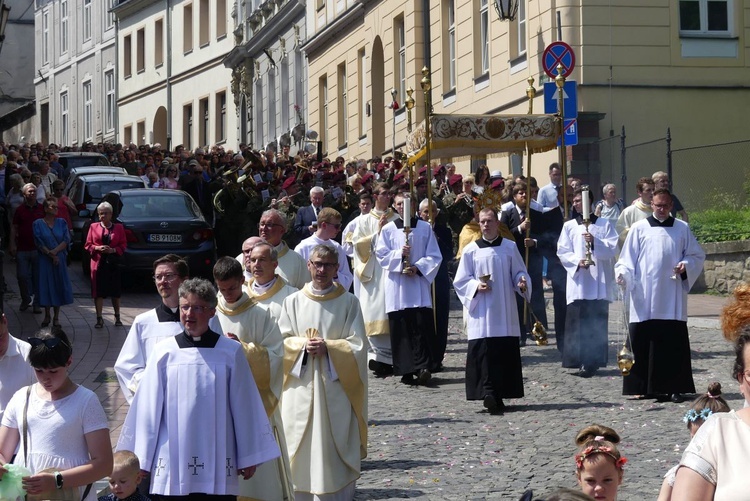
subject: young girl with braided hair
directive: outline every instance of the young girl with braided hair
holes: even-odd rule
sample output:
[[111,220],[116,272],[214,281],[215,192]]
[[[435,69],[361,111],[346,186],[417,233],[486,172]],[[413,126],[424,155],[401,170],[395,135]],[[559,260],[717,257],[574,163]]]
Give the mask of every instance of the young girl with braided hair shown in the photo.
[[582,491],[597,500],[608,501],[615,501],[617,497],[617,490],[623,479],[624,467],[627,460],[619,451],[616,444],[620,441],[619,435],[612,429],[603,425],[593,424],[583,429],[576,435],[575,443],[580,447],[575,457],[577,468],[576,476]]
[[[708,385],[707,393],[696,398],[682,419],[686,425],[691,437],[692,438],[708,417],[714,413],[729,412],[731,409],[727,403],[721,395],[721,384],[718,382],[713,382]],[[676,465],[666,473],[657,501],[670,501],[678,465]]]

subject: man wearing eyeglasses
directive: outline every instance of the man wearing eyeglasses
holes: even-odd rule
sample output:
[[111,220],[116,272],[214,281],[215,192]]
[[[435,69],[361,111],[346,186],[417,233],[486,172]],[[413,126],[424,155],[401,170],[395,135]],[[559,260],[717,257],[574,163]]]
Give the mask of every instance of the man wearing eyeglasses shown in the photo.
[[174,254],[168,254],[154,261],[154,281],[162,302],[157,307],[136,316],[120,352],[114,368],[123,393],[127,401],[131,403],[138,387],[149,356],[153,351],[157,343],[174,336],[182,331],[178,307],[179,300],[178,291],[179,287],[189,276],[188,262]]
[[309,259],[312,249],[320,245],[326,245],[336,250],[339,263],[338,270],[334,278],[340,284],[348,291],[352,283],[353,279],[346,255],[340,244],[333,239],[340,231],[342,218],[339,212],[331,208],[323,208],[318,215],[317,223],[317,229],[314,234],[300,242],[295,248],[295,252],[305,259]]
[[291,250],[283,238],[287,230],[287,221],[281,212],[275,209],[270,209],[262,213],[259,225],[259,233],[260,237],[273,246],[277,253],[278,259],[278,266],[276,272],[279,276],[285,279],[290,286],[300,289],[310,280],[309,270],[308,272],[305,259],[295,252]]
[[623,394],[653,397],[662,402],[669,398],[676,403],[683,402],[682,394],[695,392],[691,363],[691,355],[687,324],[687,295],[703,269],[705,254],[686,223],[670,215],[673,205],[671,194],[666,188],[654,191],[651,201],[652,215],[635,223],[630,227],[615,269],[618,284],[630,295],[629,329],[635,363],[628,377],[623,378]]
[[123,425],[117,449],[133,451],[139,458],[142,471],[150,475],[150,493],[152,499],[163,500],[177,496],[195,499],[213,499],[231,501],[239,494],[239,476],[246,480],[253,476],[258,465],[280,457],[280,452],[250,368],[241,345],[209,328],[209,322],[215,314],[217,303],[216,289],[207,280],[195,278],[184,281],[179,288],[179,308],[183,331],[155,346]]
[[287,283],[281,276],[276,273],[278,269],[278,255],[275,248],[269,243],[262,241],[252,247],[245,261],[246,270],[250,272],[250,277],[246,284],[245,290],[256,302],[268,310],[276,322],[280,318],[282,306],[284,299],[298,290]]
[[339,265],[338,250],[325,245],[316,245],[309,254],[308,267],[312,280],[301,290],[286,298],[283,304],[279,325],[284,341],[285,358],[284,367],[285,379],[281,410],[289,455],[294,459],[291,468],[297,498],[350,499],[354,496],[356,481],[360,476],[360,462],[367,454],[367,341],[362,313],[357,298],[333,280]]

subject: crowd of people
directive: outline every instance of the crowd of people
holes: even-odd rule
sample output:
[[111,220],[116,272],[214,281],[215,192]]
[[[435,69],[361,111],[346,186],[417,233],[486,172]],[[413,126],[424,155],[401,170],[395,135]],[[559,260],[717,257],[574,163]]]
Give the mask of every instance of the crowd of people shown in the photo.
[[[482,165],[474,175],[458,175],[453,164],[424,166],[412,172],[396,158],[332,161],[274,151],[258,152],[241,145],[238,151],[150,147],[83,145],[145,179],[153,189],[184,189],[215,224],[220,258],[214,268],[214,283],[190,277],[186,262],[171,254],[154,262],[154,281],[162,303],[135,318],[114,369],[130,407],[117,448],[136,453],[144,483],[142,493],[158,499],[199,493],[260,499],[351,499],[367,448],[367,378],[398,376],[405,385],[430,385],[434,373],[441,371],[447,342],[449,302],[454,291],[463,306],[467,344],[466,399],[480,401],[491,415],[510,411],[504,400],[524,397],[520,347],[531,341],[542,342],[538,329],[552,330],[564,367],[587,379],[608,364],[608,307],[620,292],[629,304],[629,339],[636,363],[623,385],[623,395],[679,402],[694,392],[687,324],[687,293],[700,274],[705,258],[663,171],[637,181],[638,198],[630,205],[617,198],[615,185],[604,185],[600,198],[574,177],[564,180],[559,164],[549,166],[549,183],[540,187],[534,178],[503,175]],[[62,282],[69,242],[58,214],[63,198],[37,194],[46,177],[54,194],[57,146],[15,148],[2,145],[5,173],[43,173],[41,182],[21,185],[22,203],[12,210],[9,245],[18,262],[21,310],[47,308],[46,323],[54,326],[33,348],[52,351],[71,346],[59,327],[59,307],[73,301]],[[581,431],[576,462],[581,490],[597,498],[614,500],[626,460],[617,452],[618,433],[598,425]],[[117,260],[126,243],[107,203],[102,203],[85,247],[92,257],[92,294],[100,328],[104,298],[112,298],[116,324],[120,326]],[[92,471],[65,464],[61,469],[74,468],[69,484],[84,487]],[[226,441],[188,432],[196,420],[217,431]],[[544,291],[552,290],[554,322],[548,322]],[[65,397],[73,388],[56,375]],[[17,421],[3,419],[3,430],[17,428]],[[680,488],[681,468],[675,477],[675,494]],[[736,378],[741,383],[748,378],[741,367]],[[113,466],[111,457],[95,468]],[[70,360],[72,349],[59,356]]]

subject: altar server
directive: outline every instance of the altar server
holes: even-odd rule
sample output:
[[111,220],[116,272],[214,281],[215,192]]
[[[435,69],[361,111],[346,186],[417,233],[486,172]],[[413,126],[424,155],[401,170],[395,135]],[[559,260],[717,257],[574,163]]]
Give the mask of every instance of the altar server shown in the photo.
[[290,285],[280,276],[276,274],[278,263],[277,252],[275,247],[268,243],[260,242],[253,246],[246,261],[247,270],[249,270],[251,277],[248,281],[245,289],[249,296],[264,308],[268,309],[273,319],[277,322],[281,315],[282,305],[285,298],[298,290]]
[[514,240],[506,239],[499,235],[499,222],[497,214],[493,208],[486,208],[479,212],[479,223],[482,233],[481,238],[465,247],[454,280],[454,288],[466,311],[468,346],[465,383],[467,400],[481,400],[490,413],[502,413],[505,409],[503,398],[520,398],[524,396],[519,340],[520,330],[514,291],[528,300],[531,296],[531,281]]
[[687,325],[687,294],[702,271],[705,255],[686,222],[671,217],[672,199],[669,190],[661,189],[655,192],[651,203],[653,215],[632,225],[614,270],[618,283],[626,288],[630,296],[630,332],[635,363],[629,376],[623,379],[623,395],[654,395],[659,400],[665,399],[668,394],[675,403],[683,401],[682,393],[695,393],[692,374],[690,349]]
[[[598,369],[607,365],[608,351],[608,309],[613,297],[614,276],[612,262],[617,250],[617,234],[612,224],[606,219],[593,215],[589,207],[583,208],[583,192],[580,188],[574,191],[573,207],[577,217],[566,222],[557,244],[557,254],[566,272],[567,285],[566,289],[567,309],[562,367],[580,369],[574,374],[583,377],[592,377]],[[586,259],[587,246],[589,244],[594,265],[588,265]],[[588,230],[584,223],[584,215],[591,219]]]
[[344,250],[339,243],[333,240],[341,230],[342,218],[340,213],[334,209],[330,208],[324,208],[318,213],[317,220],[317,229],[315,233],[301,241],[293,250],[306,260],[309,260],[312,249],[318,245],[323,244],[335,249],[337,253],[339,261],[339,267],[334,279],[339,283],[348,291],[351,286],[353,279],[349,263]]

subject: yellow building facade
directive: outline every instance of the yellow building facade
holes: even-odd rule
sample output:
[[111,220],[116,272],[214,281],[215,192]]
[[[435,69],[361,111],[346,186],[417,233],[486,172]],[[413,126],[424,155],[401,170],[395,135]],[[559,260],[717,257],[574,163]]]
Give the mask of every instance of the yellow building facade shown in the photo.
[[[543,83],[551,80],[544,74],[542,56],[546,46],[561,38],[575,51],[576,65],[569,79],[577,82],[579,144],[566,150],[567,165],[572,174],[595,186],[607,181],[622,182],[620,152],[623,126],[627,145],[663,140],[669,127],[672,149],[749,139],[743,119],[750,102],[747,80],[749,66],[750,0],[559,0],[520,0],[514,21],[501,21],[492,0],[395,1],[311,0],[306,7],[307,38],[303,48],[308,58],[308,124],[320,134],[327,157],[368,158],[386,155],[394,148],[403,149],[407,131],[407,115],[403,106],[406,88],[413,87],[416,104],[412,119],[418,123],[424,116],[424,97],[420,84],[424,65],[431,69],[433,113],[515,114],[528,112],[527,78],[535,79],[534,113],[544,113]],[[469,172],[482,162],[507,174],[525,169],[526,159],[491,154],[488,158],[458,158],[458,171]],[[633,184],[640,173],[665,169],[665,155],[655,152],[628,164],[627,183]],[[556,151],[534,156],[534,173],[542,185],[547,182],[547,166],[558,158]],[[401,107],[394,114],[392,95]]]

